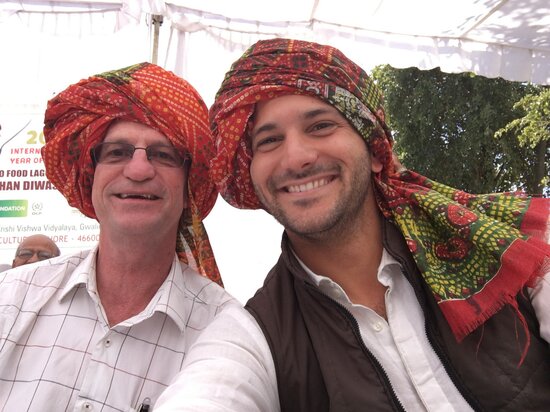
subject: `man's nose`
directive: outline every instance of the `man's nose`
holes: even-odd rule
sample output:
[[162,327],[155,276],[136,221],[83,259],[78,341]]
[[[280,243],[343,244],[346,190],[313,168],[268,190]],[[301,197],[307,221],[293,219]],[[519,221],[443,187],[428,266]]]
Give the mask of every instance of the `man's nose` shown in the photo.
[[132,180],[141,181],[145,180],[150,179],[155,176],[156,170],[154,165],[148,160],[146,151],[137,147],[134,152],[132,157],[124,167],[124,175],[128,178]]
[[318,157],[318,151],[315,146],[313,138],[300,131],[292,131],[287,134],[283,143],[283,157],[281,160],[281,165],[285,168],[290,170],[299,171],[309,167],[310,165],[314,164]]

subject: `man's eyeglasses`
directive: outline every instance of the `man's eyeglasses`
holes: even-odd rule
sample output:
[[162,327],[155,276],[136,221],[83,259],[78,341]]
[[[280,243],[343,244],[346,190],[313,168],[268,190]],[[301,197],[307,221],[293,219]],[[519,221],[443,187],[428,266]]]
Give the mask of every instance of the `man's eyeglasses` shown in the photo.
[[28,249],[21,249],[16,252],[16,257],[22,260],[27,261],[31,259],[35,254],[40,262],[41,261],[49,259],[55,256],[51,252],[45,251],[40,251]]
[[122,165],[128,163],[132,158],[136,150],[144,150],[149,161],[156,166],[177,168],[182,166],[186,160],[190,160],[189,155],[183,156],[172,146],[168,145],[156,144],[145,147],[137,147],[129,143],[117,142],[103,142],[91,149],[91,155],[94,162],[94,166],[99,163],[104,164],[117,164]]

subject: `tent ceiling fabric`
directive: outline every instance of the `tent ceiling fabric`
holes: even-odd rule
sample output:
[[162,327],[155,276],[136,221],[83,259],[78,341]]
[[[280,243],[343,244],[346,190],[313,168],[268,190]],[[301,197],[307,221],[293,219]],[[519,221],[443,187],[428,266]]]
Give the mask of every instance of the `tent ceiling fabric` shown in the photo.
[[[86,17],[86,22],[97,21],[98,30],[105,34],[107,20],[114,31],[128,24],[143,24],[151,14],[164,15],[164,21],[177,35],[185,34],[187,41],[171,48],[170,52],[185,55],[183,48],[198,33],[214,38],[227,49],[244,49],[258,39],[277,36],[300,38],[333,45],[341,49],[367,70],[379,64],[387,63],[399,68],[414,66],[424,70],[438,67],[447,72],[472,72],[485,76],[550,85],[550,0],[346,0],[279,0],[272,2],[253,0],[160,0],[80,1],[76,0],[56,1],[9,0],[0,5],[0,23],[8,16],[17,15],[22,19],[50,19],[62,21],[88,14],[95,17]],[[182,56],[173,58],[182,64]]]
[[245,39],[255,34],[260,38],[268,36],[296,37],[334,45],[340,48],[353,59],[367,69],[379,64],[387,63],[399,68],[414,66],[424,70],[438,67],[447,72],[460,72],[469,71],[489,77],[500,77],[517,81],[528,81],[539,84],[550,84],[550,1],[546,0],[336,0],[280,0],[273,2],[242,0],[176,0],[166,2],[164,12],[181,29],[206,30],[217,36],[229,38],[234,42],[239,42],[239,34]]

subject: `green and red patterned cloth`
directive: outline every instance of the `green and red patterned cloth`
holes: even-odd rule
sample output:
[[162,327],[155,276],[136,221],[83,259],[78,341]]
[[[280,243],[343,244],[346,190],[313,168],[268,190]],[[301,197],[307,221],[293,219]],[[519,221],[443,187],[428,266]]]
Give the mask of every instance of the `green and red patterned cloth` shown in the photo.
[[392,155],[392,136],[386,124],[382,96],[378,88],[363,70],[335,48],[314,43],[287,39],[273,39],[258,42],[230,67],[209,114],[218,153],[211,163],[210,172],[222,195],[232,205],[241,208],[262,208],[253,188],[249,172],[252,154],[247,137],[247,126],[257,102],[289,94],[301,94],[317,97],[337,108],[364,138],[371,153],[383,163],[383,170],[373,177],[378,205],[385,217],[397,224],[405,238],[425,281],[430,287],[456,337],[460,340],[483,323],[507,303],[517,308],[516,296],[524,286],[533,286],[539,277],[550,271],[550,246],[546,243],[549,229],[550,199],[534,198],[512,193],[473,195],[440,184],[409,170],[397,171]]
[[221,280],[208,237],[202,222],[214,206],[218,192],[209,177],[209,162],[213,155],[214,148],[208,122],[208,110],[200,95],[188,82],[156,65],[147,63],[142,63],[133,66],[92,76],[70,86],[49,101],[46,109],[44,132],[46,143],[42,150],[47,177],[66,198],[71,206],[78,208],[83,214],[91,218],[96,218],[91,198],[94,170],[90,150],[104,139],[109,126],[116,120],[124,120],[138,122],[159,131],[182,153],[189,152],[192,160],[188,178],[188,191],[191,214],[185,214],[180,223],[176,251],[180,259],[194,267],[202,274],[221,284]]

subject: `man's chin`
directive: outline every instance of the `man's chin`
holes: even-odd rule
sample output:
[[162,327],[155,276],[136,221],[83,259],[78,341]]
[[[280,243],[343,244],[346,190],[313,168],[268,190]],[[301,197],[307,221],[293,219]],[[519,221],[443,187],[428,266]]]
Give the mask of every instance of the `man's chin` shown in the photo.
[[330,216],[318,217],[310,215],[308,216],[296,217],[292,218],[288,216],[275,216],[276,220],[287,229],[286,230],[291,232],[300,237],[321,239],[329,233],[334,226],[333,219],[330,219]]

